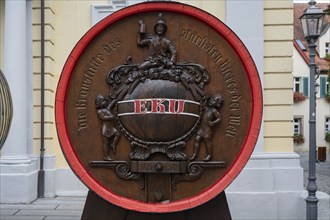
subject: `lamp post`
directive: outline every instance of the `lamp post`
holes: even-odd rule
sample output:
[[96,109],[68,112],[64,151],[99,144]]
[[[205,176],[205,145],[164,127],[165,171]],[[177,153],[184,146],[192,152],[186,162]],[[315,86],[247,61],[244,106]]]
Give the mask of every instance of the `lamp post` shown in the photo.
[[309,121],[309,169],[307,190],[308,192],[308,197],[304,200],[306,200],[306,220],[317,220],[317,207],[318,199],[316,196],[317,187],[316,182],[315,168],[316,156],[316,111],[315,74],[316,70],[315,57],[315,51],[316,45],[315,43],[320,35],[321,29],[323,23],[324,15],[323,11],[315,5],[317,3],[313,0],[308,3],[309,4],[309,8],[305,10],[303,14],[300,18],[305,38],[307,41],[310,52],[309,56],[310,60],[309,66],[310,70],[310,99],[309,106],[310,104]]

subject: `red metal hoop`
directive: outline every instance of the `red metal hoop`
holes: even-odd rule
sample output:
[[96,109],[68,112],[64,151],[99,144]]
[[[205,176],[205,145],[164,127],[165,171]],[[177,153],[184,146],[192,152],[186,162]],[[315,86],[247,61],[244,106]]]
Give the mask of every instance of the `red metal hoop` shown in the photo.
[[[167,2],[169,3],[159,2],[153,2],[151,3],[142,3],[125,8],[109,16],[90,29],[79,41],[71,53],[64,66],[59,82],[56,94],[55,112],[56,118],[56,124],[59,140],[63,151],[70,166],[79,178],[92,190],[100,196],[112,203],[127,209],[143,212],[155,212],[160,213],[181,211],[195,207],[208,201],[220,193],[231,183],[244,167],[251,155],[258,138],[262,116],[262,91],[259,76],[256,67],[250,54],[242,42],[226,25],[210,14],[195,7],[179,3]],[[71,74],[79,57],[84,51],[87,45],[101,32],[110,25],[128,16],[146,12],[161,11],[182,13],[204,22],[215,30],[223,37],[224,37],[236,52],[242,63],[246,71],[252,95],[252,108],[251,122],[245,142],[239,155],[236,160],[228,170],[227,173],[212,186],[200,194],[190,198],[166,204],[149,204],[123,197],[109,191],[96,181],[86,170],[77,157],[73,149],[67,133],[65,114],[65,103],[68,86]]]

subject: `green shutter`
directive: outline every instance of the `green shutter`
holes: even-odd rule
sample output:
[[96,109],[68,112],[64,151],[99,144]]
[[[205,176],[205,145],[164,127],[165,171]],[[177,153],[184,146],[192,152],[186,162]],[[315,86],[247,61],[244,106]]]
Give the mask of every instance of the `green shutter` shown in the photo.
[[307,97],[308,97],[309,91],[309,80],[308,82],[309,78],[307,77],[303,77],[303,94]]
[[326,96],[326,77],[320,77],[320,97],[323,98]]

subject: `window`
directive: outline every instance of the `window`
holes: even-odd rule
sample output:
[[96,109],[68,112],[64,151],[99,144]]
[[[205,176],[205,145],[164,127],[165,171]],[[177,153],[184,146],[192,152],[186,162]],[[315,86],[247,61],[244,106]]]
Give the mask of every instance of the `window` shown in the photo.
[[294,135],[297,135],[302,134],[302,118],[299,117],[295,117],[294,120]]
[[301,116],[294,116],[293,124],[293,128],[294,132],[293,139],[294,143],[300,145],[298,144],[303,144],[305,141],[305,139],[303,135],[303,117]]
[[298,92],[303,93],[307,98],[309,91],[309,78],[307,77],[294,77],[293,80],[293,84],[294,84],[293,86],[294,92]]
[[300,92],[300,79],[302,78],[298,77],[294,77],[294,92]]
[[301,40],[297,39],[295,40],[298,45],[299,46],[301,50],[306,51],[307,50],[303,43],[302,44]]
[[325,122],[325,133],[330,133],[330,117],[326,117]]
[[325,54],[330,54],[330,42],[326,42],[325,45]]

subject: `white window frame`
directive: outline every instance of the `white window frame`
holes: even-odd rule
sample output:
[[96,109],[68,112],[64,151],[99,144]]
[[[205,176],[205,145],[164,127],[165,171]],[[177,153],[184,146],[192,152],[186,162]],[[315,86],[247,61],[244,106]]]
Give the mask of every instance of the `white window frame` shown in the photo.
[[294,135],[303,134],[302,129],[302,117],[296,117],[295,115],[293,122],[293,131]]
[[325,54],[330,54],[330,42],[325,42]]
[[[294,92],[301,92],[302,91],[301,78],[302,77],[293,77],[293,88]],[[298,91],[296,90],[296,86],[298,86]]]
[[325,119],[325,133],[330,133],[330,116],[327,116]]

